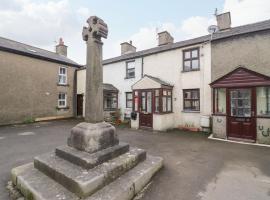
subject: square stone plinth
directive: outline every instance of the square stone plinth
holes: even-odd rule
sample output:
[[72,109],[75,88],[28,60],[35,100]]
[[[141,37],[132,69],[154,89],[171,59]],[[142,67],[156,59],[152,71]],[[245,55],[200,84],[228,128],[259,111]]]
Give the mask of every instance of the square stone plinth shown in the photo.
[[72,128],[70,137],[68,139],[68,146],[75,148],[79,150],[88,152],[89,153],[93,153],[106,148],[119,144],[119,140],[115,130],[115,127],[110,124],[105,122],[97,123],[94,124],[90,123],[83,122]]

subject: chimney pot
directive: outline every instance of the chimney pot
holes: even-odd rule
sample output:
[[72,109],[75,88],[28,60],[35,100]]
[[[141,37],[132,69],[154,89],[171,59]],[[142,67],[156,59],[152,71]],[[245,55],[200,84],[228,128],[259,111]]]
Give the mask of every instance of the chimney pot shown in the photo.
[[158,33],[158,46],[160,46],[164,45],[171,44],[174,42],[174,38],[172,37],[168,31],[165,31]]
[[226,30],[231,28],[231,17],[230,12],[225,12],[227,13],[221,13],[223,14],[216,15],[217,25],[219,29],[219,31],[221,31]]
[[67,56],[67,47],[64,43],[63,39],[61,37],[59,40],[59,44],[56,45],[56,53],[60,55]]

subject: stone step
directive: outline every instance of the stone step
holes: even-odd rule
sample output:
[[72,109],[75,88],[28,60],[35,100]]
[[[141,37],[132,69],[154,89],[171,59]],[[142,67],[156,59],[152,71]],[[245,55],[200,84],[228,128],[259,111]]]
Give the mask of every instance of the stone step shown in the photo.
[[160,157],[156,157],[148,155],[147,156],[146,160],[139,164],[135,167],[123,175],[94,194],[86,199],[87,200],[131,200],[136,195],[149,183],[151,179],[160,168],[162,167],[163,163],[163,159]]
[[91,154],[84,151],[80,151],[74,148],[67,146],[65,146],[57,147],[55,151],[56,155],[72,163],[80,166],[86,169],[90,169],[100,164],[116,157],[129,151],[129,144],[125,143],[120,143],[120,144]]
[[94,168],[88,170],[81,167],[77,165],[71,163],[55,155],[55,153],[46,154],[39,156],[34,159],[34,164],[35,168],[36,168],[62,185],[72,192],[76,194],[80,197],[86,197],[94,193],[94,192],[108,184],[135,166],[146,158],[146,153],[144,150],[136,148],[131,148],[130,151],[115,158],[101,164]]
[[79,197],[69,191],[61,185],[50,178],[38,170],[34,168],[33,162],[13,169],[11,173],[12,177],[12,181],[15,186],[16,184],[16,188],[24,195],[25,199],[30,200],[79,200]]

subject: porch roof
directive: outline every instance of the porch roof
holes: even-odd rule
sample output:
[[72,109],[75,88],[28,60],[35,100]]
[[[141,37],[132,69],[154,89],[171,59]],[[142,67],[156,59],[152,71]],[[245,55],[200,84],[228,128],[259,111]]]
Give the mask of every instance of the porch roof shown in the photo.
[[108,91],[113,92],[118,92],[119,91],[116,87],[111,84],[105,83],[103,83],[103,90],[106,91],[110,92]]
[[270,84],[270,77],[251,70],[243,66],[239,66],[239,67],[218,79],[209,84],[213,88],[223,88],[242,87],[248,87],[265,86],[269,86]]
[[160,79],[160,78],[155,77],[148,75],[144,75],[144,77],[142,78],[134,84],[132,85],[132,89],[148,89],[165,88],[171,88],[174,86],[169,83]]

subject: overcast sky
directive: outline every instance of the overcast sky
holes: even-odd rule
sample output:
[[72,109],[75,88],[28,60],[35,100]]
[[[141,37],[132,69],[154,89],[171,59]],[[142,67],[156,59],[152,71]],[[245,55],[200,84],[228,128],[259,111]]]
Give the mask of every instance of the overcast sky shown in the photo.
[[126,41],[132,40],[134,45],[140,50],[153,47],[157,45],[157,32],[168,30],[177,41],[178,41],[207,34],[207,27],[215,23],[214,12],[216,7],[220,13],[226,11],[230,11],[232,16],[232,26],[237,26],[249,23],[270,19],[270,0],[166,0],[118,0],[112,1],[106,0],[0,0],[0,36],[49,50],[54,51],[55,42],[62,36],[68,47],[68,57],[81,64],[85,64],[85,44],[82,39],[81,32],[87,18],[92,15],[96,15],[102,18],[108,24],[109,30],[108,40],[104,40],[104,58],[108,58],[120,55],[120,43]]

